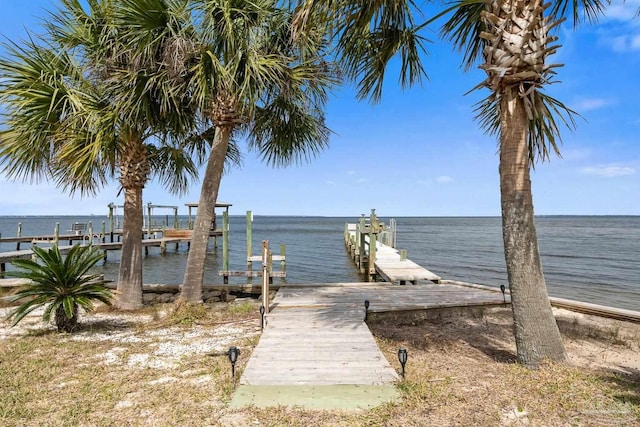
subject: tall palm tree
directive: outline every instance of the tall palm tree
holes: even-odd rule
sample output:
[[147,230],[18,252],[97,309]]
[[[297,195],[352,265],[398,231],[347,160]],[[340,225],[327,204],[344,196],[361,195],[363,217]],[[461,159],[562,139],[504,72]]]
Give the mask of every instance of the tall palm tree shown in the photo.
[[537,160],[546,161],[552,151],[559,154],[558,143],[560,139],[558,120],[570,127],[574,127],[573,112],[542,91],[551,82],[557,65],[546,62],[559,46],[553,44],[558,38],[549,34],[569,11],[576,23],[580,17],[580,7],[586,18],[594,19],[602,12],[604,5],[600,0],[544,3],[540,1],[510,0],[464,0],[454,5],[455,12],[443,28],[443,33],[453,41],[455,46],[464,51],[467,68],[479,58],[488,78],[477,87],[488,88],[492,93],[477,106],[478,117],[484,129],[499,136],[500,167],[499,165],[504,248],[514,319],[518,362],[535,369],[543,360],[564,361],[566,356],[562,340],[550,306],[538,247],[531,188],[530,170]]
[[142,190],[151,177],[157,177],[171,192],[184,193],[189,178],[197,174],[197,164],[192,160],[190,149],[182,143],[185,134],[196,127],[195,116],[177,87],[171,72],[158,61],[150,63],[147,57],[132,55],[129,41],[119,35],[114,13],[122,5],[117,1],[88,1],[88,12],[76,0],[63,0],[61,8],[50,15],[45,35],[41,40],[10,44],[11,57],[0,60],[1,98],[7,110],[3,117],[4,129],[0,137],[0,165],[9,177],[31,179],[49,178],[71,193],[79,192],[83,195],[94,193],[111,178],[117,176],[125,195],[123,241],[116,304],[121,309],[136,309],[142,307],[142,262],[141,239],[143,210]]
[[290,28],[291,14],[288,10],[279,8],[278,2],[269,0],[250,2],[200,0],[195,2],[201,13],[205,52],[192,81],[202,110],[210,117],[216,128],[215,139],[204,176],[191,246],[186,267],[181,297],[187,300],[199,302],[201,297],[209,229],[222,175],[222,159],[230,137],[238,133],[247,135],[250,149],[257,150],[267,163],[279,166],[309,158],[327,146],[329,133],[324,123],[323,111],[329,88],[337,82],[332,69],[324,57],[325,40],[322,33],[315,33],[300,43],[293,44]]

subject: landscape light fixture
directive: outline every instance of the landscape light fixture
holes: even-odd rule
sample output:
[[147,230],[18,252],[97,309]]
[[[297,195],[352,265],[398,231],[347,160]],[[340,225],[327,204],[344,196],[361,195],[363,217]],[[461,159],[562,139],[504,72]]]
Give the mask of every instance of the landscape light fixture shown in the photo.
[[370,301],[369,300],[365,300],[364,303],[365,310],[365,314],[364,321],[367,321],[368,314],[368,310],[370,305]]
[[264,319],[265,311],[265,306],[263,305],[260,306],[261,322],[261,331],[265,330],[264,329]]
[[500,289],[503,295],[503,302],[506,307],[506,295],[505,297],[506,288],[504,284],[502,284],[501,286],[500,284]]
[[407,362],[408,357],[408,353],[406,349],[407,348],[400,348],[398,351],[398,358],[402,368],[402,377],[404,380],[405,376],[405,366]]
[[228,357],[231,364],[232,376],[235,382],[235,365],[239,355],[241,354],[240,349],[235,346],[231,346],[226,353]]

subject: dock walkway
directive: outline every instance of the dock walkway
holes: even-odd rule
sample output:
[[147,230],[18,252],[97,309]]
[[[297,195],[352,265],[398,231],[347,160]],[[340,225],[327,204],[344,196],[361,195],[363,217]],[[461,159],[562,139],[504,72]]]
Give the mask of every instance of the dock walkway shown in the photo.
[[[399,250],[381,242],[376,239],[375,241],[376,245],[374,253],[374,272],[389,283],[402,285],[408,282],[415,284],[422,280],[438,283],[441,279],[439,276],[405,257]],[[363,271],[362,265],[368,263],[371,250],[365,249],[364,253],[360,253],[358,246],[360,240],[357,235],[358,231],[358,224],[347,224],[345,235],[345,243],[352,258],[358,267]],[[368,248],[371,237],[365,233],[361,235],[364,240],[364,248]]]
[[233,407],[253,405],[262,407],[282,405],[301,406],[313,408],[335,408],[371,407],[398,398],[398,392],[394,384],[399,379],[396,371],[381,352],[365,322],[365,300],[370,301],[369,312],[378,312],[474,305],[503,305],[503,298],[500,292],[454,285],[423,284],[410,287],[391,286],[383,283],[355,283],[287,285],[280,288],[272,304],[272,312],[266,316],[266,327],[244,370],[232,402]]
[[[159,247],[163,253],[168,244],[190,243],[190,237],[163,237],[154,239],[146,239],[142,240],[142,247],[147,251],[149,247]],[[29,248],[15,251],[0,252],[0,278],[6,270],[5,264],[16,259],[27,259],[33,256],[33,250]],[[97,243],[92,243],[92,246],[96,247],[105,252],[105,260],[107,251],[120,250],[122,246],[122,242],[101,242]],[[62,254],[68,253],[73,247],[73,245],[59,245],[58,248]],[[53,240],[39,241],[40,244],[53,244]]]

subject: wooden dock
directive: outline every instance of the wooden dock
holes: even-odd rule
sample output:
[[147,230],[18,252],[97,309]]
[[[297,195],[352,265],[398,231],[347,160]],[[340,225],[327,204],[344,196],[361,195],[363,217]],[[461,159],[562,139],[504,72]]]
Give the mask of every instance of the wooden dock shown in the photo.
[[[172,244],[178,245],[181,243],[190,243],[190,237],[182,236],[184,237],[165,237],[154,239],[146,239],[142,240],[142,247],[145,248],[145,254],[148,254],[148,248],[153,247],[159,247],[162,253],[166,252],[167,245]],[[6,263],[16,259],[27,259],[32,257],[34,253],[32,249],[24,249],[14,251],[0,252],[0,278],[6,270]],[[104,252],[104,258],[106,259],[108,251],[121,250],[122,242],[100,242],[91,244]],[[73,245],[59,245],[58,248],[62,254],[68,253],[73,247]],[[37,240],[41,244],[53,244],[54,240],[41,240]]]
[[414,262],[406,258],[406,253],[380,241],[378,236],[383,229],[371,223],[367,224],[346,224],[344,236],[347,249],[353,261],[363,274],[367,274],[370,280],[375,280],[376,275],[390,283],[403,285],[409,282],[415,285],[418,281],[425,280],[436,283],[442,280],[439,276]]

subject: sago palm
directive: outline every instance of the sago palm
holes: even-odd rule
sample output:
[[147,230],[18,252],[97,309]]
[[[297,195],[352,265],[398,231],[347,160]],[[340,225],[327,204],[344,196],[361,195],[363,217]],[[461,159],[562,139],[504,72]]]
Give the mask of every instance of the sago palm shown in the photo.
[[491,94],[477,105],[478,119],[485,130],[499,136],[500,167],[499,165],[504,248],[515,328],[518,362],[536,368],[543,360],[563,361],[566,357],[564,347],[549,301],[538,247],[531,188],[530,170],[537,160],[543,161],[549,158],[551,152],[559,153],[558,144],[560,137],[558,122],[573,127],[573,112],[542,91],[552,82],[557,64],[549,64],[548,59],[559,47],[555,42],[558,38],[550,34],[569,12],[577,23],[581,10],[587,18],[594,19],[602,12],[604,5],[600,0],[564,1],[545,3],[541,1],[509,0],[464,0],[454,5],[455,12],[444,27],[444,33],[457,47],[465,52],[465,61],[468,67],[479,60],[488,77],[477,88],[488,88]]
[[9,313],[8,319],[12,321],[14,326],[24,319],[28,314],[42,306],[46,306],[42,316],[44,322],[50,322],[52,314],[56,325],[59,332],[71,332],[77,328],[79,309],[89,312],[93,311],[95,300],[111,306],[112,300],[111,292],[103,285],[107,282],[101,279],[100,274],[90,274],[89,270],[103,258],[101,251],[96,247],[75,245],[64,258],[56,244],[52,248],[46,249],[34,246],[35,259],[17,259],[12,262],[19,270],[7,274],[21,278],[26,279],[30,282],[11,298],[12,303],[23,301],[17,308]]

